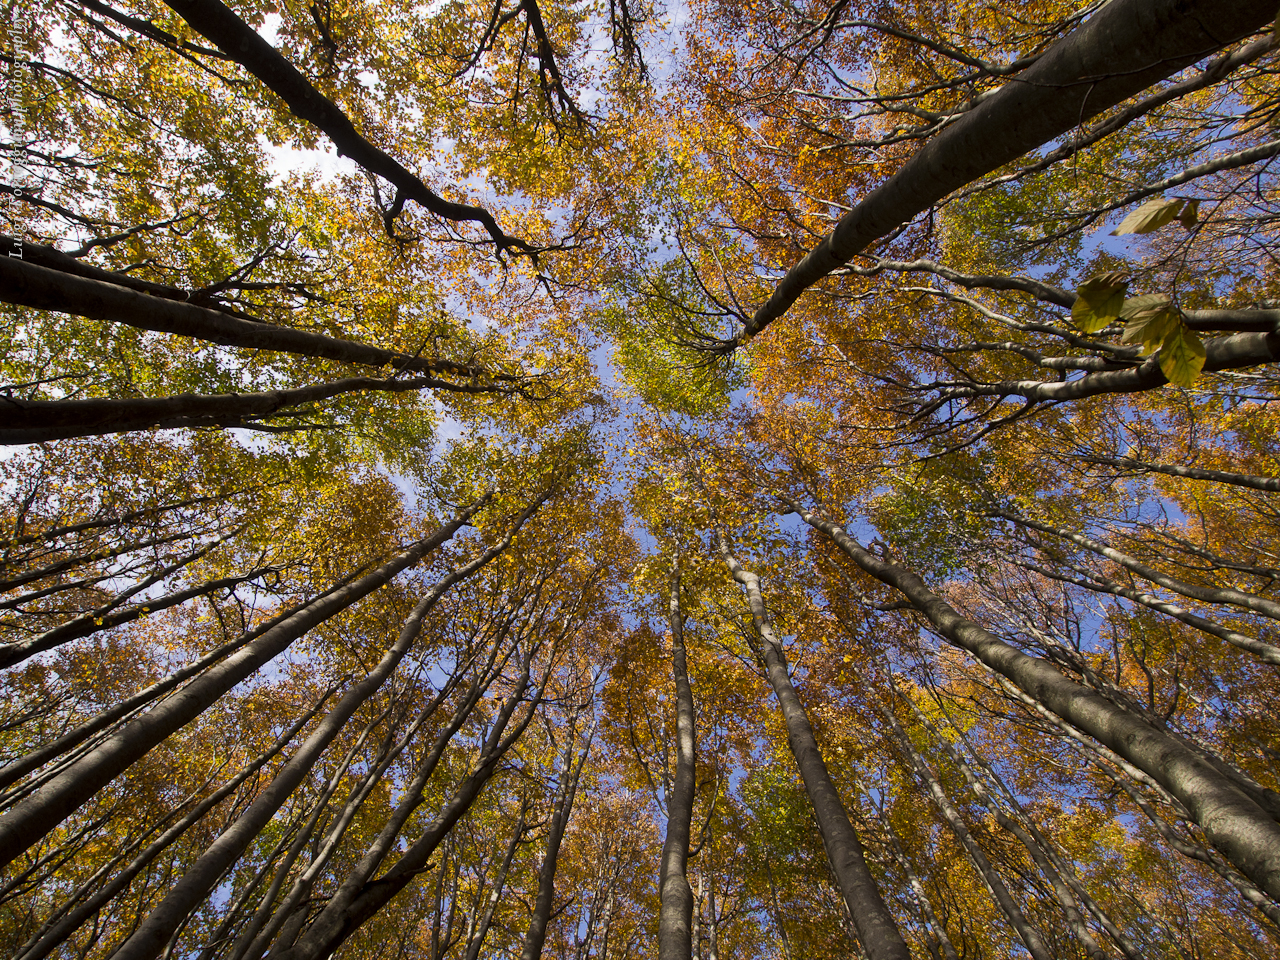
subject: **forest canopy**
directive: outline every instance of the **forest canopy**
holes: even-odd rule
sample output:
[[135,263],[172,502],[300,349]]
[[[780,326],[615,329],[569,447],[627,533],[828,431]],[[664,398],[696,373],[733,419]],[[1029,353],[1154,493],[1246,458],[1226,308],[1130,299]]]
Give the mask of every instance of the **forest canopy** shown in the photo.
[[1280,13],[1273,0],[828,0],[235,0],[8,0],[0,28],[0,208],[0,950],[19,960],[357,960],[1024,960],[1251,959],[1280,953],[1280,182]]

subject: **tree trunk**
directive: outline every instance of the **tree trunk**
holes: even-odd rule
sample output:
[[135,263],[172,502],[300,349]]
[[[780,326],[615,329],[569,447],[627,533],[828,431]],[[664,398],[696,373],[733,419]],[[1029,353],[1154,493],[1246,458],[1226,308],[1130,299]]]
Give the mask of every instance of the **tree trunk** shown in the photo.
[[787,498],[788,505],[808,523],[825,534],[865,572],[903,593],[945,639],[971,654],[1061,718],[1090,735],[1158,782],[1183,804],[1214,845],[1237,868],[1270,897],[1280,900],[1280,826],[1259,803],[1178,739],[1127,712],[1100,695],[1067,678],[1050,664],[1025,654],[961,615],[929,589],[918,576],[897,564],[879,560],[851,539],[839,525],[820,517]]
[[692,890],[687,878],[687,865],[695,788],[696,720],[693,698],[688,677],[683,632],[684,619],[680,598],[680,565],[677,557],[672,566],[668,619],[672,636],[672,664],[676,695],[676,771],[667,801],[667,832],[663,848],[660,881],[660,913],[658,931],[658,960],[690,960],[692,953],[691,927],[693,908]]
[[[403,380],[354,377],[305,387],[240,394],[205,395],[185,394],[159,398],[34,401],[0,398],[0,444],[29,444],[73,437],[95,436],[157,428],[212,426],[230,427],[249,426],[271,417],[287,414],[294,408],[353,392],[366,391],[404,392],[448,385],[434,377],[419,377]],[[469,389],[452,385],[455,390]],[[475,393],[487,388],[476,387]]]
[[909,950],[867,867],[862,845],[827,770],[802,703],[791,682],[781,644],[774,633],[759,587],[758,576],[742,568],[730,551],[726,535],[718,526],[715,531],[721,555],[733,576],[746,593],[759,643],[758,649],[787,726],[789,744],[815,812],[829,861],[863,945],[871,960],[911,960]]
[[7,864],[40,840],[114,778],[252,674],[316,626],[383,586],[452,537],[488,498],[484,496],[430,536],[418,541],[366,576],[316,599],[192,681],[179,693],[134,720],[0,818],[0,863]]
[[1031,925],[1014,900],[1005,883],[971,834],[960,813],[935,775],[890,710],[882,708],[880,712],[889,726],[897,743],[906,755],[911,770],[926,789],[935,806],[976,869],[998,905],[1034,960],[1055,960],[1039,931]]
[[[123,324],[141,329],[178,335],[201,341],[242,348],[273,351],[374,367],[390,367],[397,373],[411,372],[477,378],[485,376],[485,370],[474,366],[424,358],[290,327],[275,325],[129,288],[134,279],[94,270],[90,277],[13,258],[0,258],[0,298],[5,302]],[[77,262],[79,274],[93,269]]]
[[744,334],[751,338],[787,311],[801,293],[875,242],[955,190],[1069,131],[1100,113],[1230,43],[1263,27],[1276,16],[1273,4],[1241,0],[1113,0],[1094,13],[1086,23],[1045,52],[1031,66],[929,141],[893,176],[849,211],[820,245],[787,272],[768,299],[745,324]]

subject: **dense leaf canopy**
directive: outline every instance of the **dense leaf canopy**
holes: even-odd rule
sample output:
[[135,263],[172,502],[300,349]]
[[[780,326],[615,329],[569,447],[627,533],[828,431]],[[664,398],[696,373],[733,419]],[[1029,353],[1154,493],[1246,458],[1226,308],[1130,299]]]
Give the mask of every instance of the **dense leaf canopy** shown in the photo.
[[329,956],[437,960],[875,960],[1257,958],[1280,951],[1280,541],[1280,10],[1259,0],[833,0],[432,0],[10,0],[0,24],[0,245],[0,951],[20,960],[320,960]]

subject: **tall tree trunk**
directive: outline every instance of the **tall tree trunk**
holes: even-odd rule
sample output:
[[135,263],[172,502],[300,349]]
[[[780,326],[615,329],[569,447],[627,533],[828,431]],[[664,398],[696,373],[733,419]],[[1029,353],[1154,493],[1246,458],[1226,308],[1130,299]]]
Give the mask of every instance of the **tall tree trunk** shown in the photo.
[[789,744],[816,815],[827,856],[864,948],[872,960],[911,960],[909,950],[868,869],[862,847],[822,757],[802,703],[791,682],[781,643],[774,633],[755,574],[745,570],[732,555],[725,532],[717,526],[715,533],[721,555],[732,575],[746,593],[759,643],[758,650],[786,723]]
[[116,960],[146,960],[159,952],[189,914],[205,897],[289,798],[358,709],[378,691],[407,654],[419,636],[424,618],[452,586],[472,575],[504,550],[531,510],[519,518],[512,533],[451,573],[432,587],[409,615],[397,640],[362,680],[352,686],[253,802],[196,861],[112,957]]
[[[500,761],[524,733],[542,697],[539,689],[523,714],[508,733],[513,716],[529,689],[531,660],[537,648],[535,644],[525,655],[521,674],[499,711],[474,767],[442,805],[440,811],[381,878],[372,879],[372,873],[390,853],[403,825],[422,802],[429,775],[418,775],[373,844],[295,945],[271,954],[283,960],[321,960],[329,955],[430,865],[430,857],[457,822],[466,813],[497,770]],[[437,743],[426,763],[433,769],[448,740]]]
[[693,908],[692,890],[686,876],[695,788],[696,720],[694,704],[688,676],[683,633],[684,618],[680,597],[680,564],[677,556],[672,565],[668,617],[672,638],[672,665],[676,694],[676,770],[667,801],[668,820],[662,855],[658,941],[659,960],[690,960],[692,953],[691,927]]
[[202,800],[176,823],[167,829],[132,860],[106,884],[52,925],[47,924],[15,954],[21,960],[42,960],[106,905],[161,853],[211,810],[253,776],[286,746],[320,710],[335,688],[330,688],[314,706],[300,717],[265,751],[259,754],[236,775]]
[[870,193],[839,221],[834,230],[783,277],[767,300],[745,324],[744,334],[753,337],[785,312],[803,292],[883,236],[959,188],[1075,128],[1080,124],[1226,45],[1261,28],[1276,16],[1273,4],[1241,0],[1113,0],[1094,13],[1087,22],[1036,59],[1035,63],[925,144],[894,176]]
[[486,495],[430,536],[420,540],[367,575],[312,602],[195,679],[181,691],[147,713],[135,719],[0,818],[0,864],[7,864],[39,841],[114,778],[195,717],[310,630],[386,584],[394,577],[451,538],[488,499]]
[[[415,372],[478,379],[487,376],[486,370],[477,366],[425,358],[266,322],[184,302],[185,291],[152,290],[145,292],[129,288],[139,282],[128,276],[98,270],[76,260],[70,265],[58,259],[50,248],[40,248],[51,253],[46,266],[11,258],[0,259],[0,301],[124,324],[140,329],[167,333],[238,348],[280,352],[378,368],[389,367],[397,373]],[[498,376],[498,380],[518,379]]]
[[961,615],[935,594],[915,574],[900,565],[878,559],[854,541],[838,524],[814,514],[788,498],[783,498],[807,523],[825,534],[865,572],[904,594],[946,640],[971,654],[1061,718],[1088,734],[1148,775],[1182,803],[1213,844],[1240,871],[1273,899],[1280,900],[1280,825],[1261,804],[1184,743],[1062,674],[1052,665],[1025,654]]
[[998,905],[1034,960],[1054,960],[1053,955],[1040,932],[1027,919],[1013,898],[1007,886],[969,830],[961,814],[926,761],[915,747],[891,710],[882,708],[880,712],[888,724],[899,747],[905,754],[911,770],[926,789],[935,806],[976,869]]
[[352,377],[325,383],[251,393],[206,395],[182,394],[157,398],[61,400],[52,401],[7,399],[0,406],[0,444],[28,444],[75,437],[96,436],[149,429],[209,426],[248,427],[273,417],[299,414],[299,408],[348,393],[367,391],[402,392],[444,387],[465,392],[484,392],[491,388],[452,385],[431,376],[400,380],[369,377]]
[[548,828],[547,840],[542,863],[539,870],[539,881],[534,906],[521,950],[521,960],[540,960],[553,909],[558,856],[575,798],[580,774],[592,746],[596,723],[594,719],[586,734],[584,746],[575,758],[574,737],[578,718],[576,714],[570,724],[569,742],[566,747],[561,784]]

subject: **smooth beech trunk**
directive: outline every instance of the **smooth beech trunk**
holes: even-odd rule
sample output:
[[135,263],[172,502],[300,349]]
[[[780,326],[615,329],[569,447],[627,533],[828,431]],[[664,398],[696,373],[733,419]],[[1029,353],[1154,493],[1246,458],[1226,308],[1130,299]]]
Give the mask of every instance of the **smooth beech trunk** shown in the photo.
[[802,702],[791,682],[781,643],[773,630],[756,575],[744,569],[732,555],[724,530],[715,528],[720,553],[735,580],[743,587],[750,607],[764,665],[786,723],[789,744],[816,815],[827,856],[863,947],[871,960],[910,960],[911,954],[870,873],[860,841],[822,757]]
[[930,798],[980,876],[1008,921],[1034,960],[1055,960],[1039,931],[1031,924],[1015,901],[1007,886],[973,836],[959,811],[941,783],[890,710],[881,708],[881,713],[894,734],[893,738],[906,756],[910,769],[925,788]]
[[1280,825],[1262,805],[1185,743],[1067,677],[1049,663],[1026,654],[960,614],[930,590],[916,574],[895,563],[879,560],[850,537],[839,524],[818,515],[786,497],[784,501],[809,524],[829,537],[836,546],[867,573],[904,594],[946,640],[968,652],[1054,714],[1095,739],[1154,780],[1181,802],[1215,847],[1252,882],[1273,899],[1280,900]]
[[1277,16],[1273,4],[1249,0],[1113,0],[1100,8],[1080,27],[1046,51],[1028,68],[926,143],[893,177],[870,193],[840,220],[832,232],[781,279],[768,299],[745,324],[744,335],[752,338],[786,311],[804,291],[877,241],[951,193],[1042,145],[1067,133],[1105,110],[1271,22]]
[[[368,865],[376,866],[390,851],[399,831],[391,832],[385,829],[357,869],[340,887],[296,944],[270,956],[286,960],[324,960],[399,892],[431,866],[430,857],[460,818],[468,811],[486,784],[498,770],[502,759],[524,732],[535,713],[541,694],[537,693],[511,731],[506,732],[529,684],[528,659],[516,686],[516,691],[506,699],[493,725],[476,766],[447,799],[436,816],[386,873],[376,879],[369,879]],[[398,806],[392,821],[398,820],[400,827],[421,801],[425,781],[419,778]]]
[[683,633],[684,618],[680,597],[680,565],[677,557],[672,566],[668,618],[672,636],[672,665],[676,694],[676,768],[667,799],[667,831],[663,846],[660,879],[660,909],[658,933],[658,960],[690,960],[692,953],[692,933],[693,893],[687,878],[687,866],[695,788],[696,735],[696,714],[688,675]]
[[538,887],[533,909],[521,950],[520,960],[540,960],[552,914],[559,854],[572,809],[582,768],[591,749],[595,728],[594,721],[587,732],[585,744],[575,759],[573,735],[578,719],[576,714],[570,724],[570,741],[566,747],[563,765],[562,779],[550,820],[542,864],[539,869]]
[[147,960],[159,954],[192,910],[206,898],[228,868],[236,861],[290,797],[357,710],[379,690],[413,646],[421,631],[423,619],[450,587],[479,570],[509,545],[511,536],[455,570],[431,587],[407,618],[396,641],[373,668],[344,695],[247,809],[208,847],[112,957],[116,960]]
[[[379,368],[388,366],[398,373],[412,372],[473,378],[486,375],[482,367],[426,358],[286,326],[275,325],[136,289],[136,280],[102,271],[92,271],[80,264],[73,273],[14,258],[0,258],[0,298],[3,302],[124,324],[135,328],[173,334],[205,342],[248,349],[267,350]],[[171,296],[183,295],[184,291],[173,290]]]
[[367,575],[312,602],[258,636],[148,712],[130,722],[0,818],[0,865],[9,863],[39,841],[101,789],[178,730],[316,626],[365,597],[448,541],[488,499],[486,495],[431,535],[413,544]]
[[23,946],[15,956],[20,960],[42,960],[129,885],[131,881],[161,853],[278,754],[320,710],[333,691],[330,687],[314,706],[300,717],[265,751],[259,754],[236,775],[194,806],[188,813],[166,830],[105,884],[55,922],[44,927]]
[[[291,415],[297,408],[348,393],[364,391],[405,392],[443,386],[455,390],[467,390],[432,377],[419,377],[403,380],[355,377],[303,387],[239,394],[202,395],[184,394],[158,398],[31,401],[4,398],[0,402],[0,444],[27,444],[74,437],[93,436],[150,429],[207,426],[249,426],[277,415]],[[478,393],[487,388],[475,387]]]

